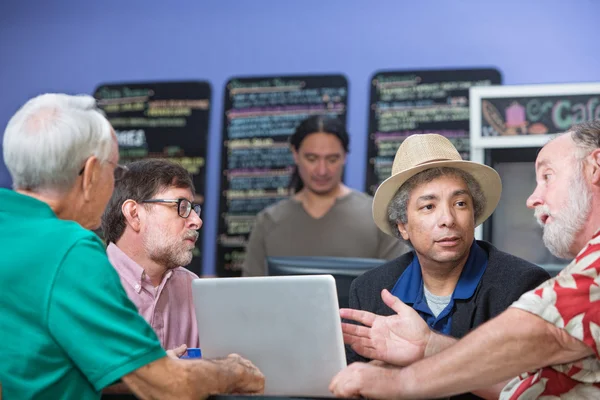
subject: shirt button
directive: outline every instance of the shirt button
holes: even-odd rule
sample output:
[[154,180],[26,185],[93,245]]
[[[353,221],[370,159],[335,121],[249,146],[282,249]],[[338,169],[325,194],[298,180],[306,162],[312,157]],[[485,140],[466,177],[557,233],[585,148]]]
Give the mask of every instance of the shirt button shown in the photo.
[[135,285],[135,290],[138,291],[140,290],[140,285],[138,284]]

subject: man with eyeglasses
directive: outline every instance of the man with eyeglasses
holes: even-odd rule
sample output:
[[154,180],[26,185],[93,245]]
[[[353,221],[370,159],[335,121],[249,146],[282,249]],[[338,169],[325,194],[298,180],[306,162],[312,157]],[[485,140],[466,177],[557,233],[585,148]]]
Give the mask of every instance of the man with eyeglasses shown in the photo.
[[[118,165],[119,155],[116,135],[109,122],[97,108],[93,97],[58,94],[44,94],[28,101],[8,122],[3,139],[4,161],[12,177],[14,190],[0,189],[0,250],[3,256],[0,265],[0,309],[2,313],[0,325],[0,379],[3,395],[12,399],[100,399],[102,390],[120,379],[140,398],[172,398],[201,399],[215,393],[258,393],[264,390],[264,376],[248,361],[236,355],[217,360],[180,360],[164,350],[151,326],[141,317],[123,289],[118,275],[108,260],[103,243],[91,230],[99,227],[102,213],[113,191],[115,177],[123,179],[126,170]],[[173,233],[177,227],[167,224],[167,214],[153,218],[155,223],[171,234],[172,243],[190,253],[200,221],[197,213],[190,211],[187,219],[179,218],[176,206],[184,216],[193,208],[178,198],[193,200],[190,189],[181,194],[165,193],[161,199],[178,199],[173,203],[143,205],[170,213],[183,221],[192,221],[177,235]],[[160,243],[160,232],[155,231],[148,244]],[[139,209],[132,219],[142,220],[145,210]],[[135,225],[148,230],[142,223]],[[160,198],[152,195],[147,200]]]
[[139,312],[154,329],[164,349],[173,349],[177,355],[182,355],[188,347],[200,347],[191,290],[191,281],[199,277],[184,267],[191,262],[199,230],[202,225],[200,204],[194,204],[195,190],[190,174],[181,165],[162,159],[148,159],[129,163],[127,173],[115,182],[115,189],[102,218],[102,227],[107,245],[107,255],[118,273],[125,290]]

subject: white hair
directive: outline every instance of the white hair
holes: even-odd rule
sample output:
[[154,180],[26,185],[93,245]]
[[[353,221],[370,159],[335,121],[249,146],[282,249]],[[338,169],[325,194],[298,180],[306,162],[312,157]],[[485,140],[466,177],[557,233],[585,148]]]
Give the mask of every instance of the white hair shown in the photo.
[[87,159],[91,156],[95,156],[102,162],[109,160],[113,143],[112,128],[102,111],[96,108],[96,102],[93,97],[86,95],[73,96],[64,94],[44,94],[31,99],[23,105],[9,121],[4,133],[3,144],[3,154],[5,163],[12,177],[14,189],[24,189],[36,191],[49,190],[66,191],[72,187]]

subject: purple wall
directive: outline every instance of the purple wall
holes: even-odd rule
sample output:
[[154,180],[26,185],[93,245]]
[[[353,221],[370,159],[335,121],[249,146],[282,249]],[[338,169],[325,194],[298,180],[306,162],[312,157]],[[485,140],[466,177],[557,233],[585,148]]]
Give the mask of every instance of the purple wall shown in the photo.
[[[364,181],[369,80],[375,70],[460,67],[496,67],[502,72],[505,84],[575,82],[600,81],[600,26],[597,21],[600,14],[600,2],[593,0],[399,1],[308,0],[296,1],[267,0],[139,1],[106,1],[98,2],[57,0],[50,2],[2,0],[0,9],[0,132],[17,108],[29,98],[43,92],[91,93],[99,82],[198,79],[210,81],[214,90],[210,131],[205,220],[205,273],[213,273],[219,169],[221,117],[224,82],[233,75],[344,73],[349,81],[349,128],[352,138],[346,181],[352,187],[362,189]],[[0,161],[0,186],[10,185],[10,179]]]

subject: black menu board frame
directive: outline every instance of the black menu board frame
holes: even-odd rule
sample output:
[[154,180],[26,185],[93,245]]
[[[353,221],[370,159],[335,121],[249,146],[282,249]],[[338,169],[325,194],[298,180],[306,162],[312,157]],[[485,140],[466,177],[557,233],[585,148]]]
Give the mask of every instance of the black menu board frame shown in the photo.
[[416,133],[437,133],[449,138],[457,148],[464,159],[468,159],[470,150],[469,121],[469,88],[473,86],[484,86],[500,84],[502,80],[500,71],[494,68],[475,68],[469,69],[409,70],[387,70],[374,72],[371,81],[367,152],[367,169],[364,189],[373,196],[380,183],[390,176],[391,166],[397,149],[404,138]]
[[[193,81],[111,83],[102,83],[93,91],[99,107],[105,112],[115,131],[119,142],[120,162],[124,164],[129,162],[146,158],[166,158],[181,164],[190,172],[196,190],[195,202],[203,204],[206,185],[206,162],[212,88],[208,81]],[[203,230],[200,229],[193,260],[187,268],[198,275],[202,276]]]
[[285,76],[233,77],[226,82],[222,128],[221,179],[220,184],[218,233],[216,244],[215,271],[218,276],[239,276],[245,252],[244,248],[256,215],[264,208],[290,196],[287,188],[293,165],[288,140],[299,122],[310,115],[325,115],[336,116],[346,123],[348,92],[348,79],[342,74]]

